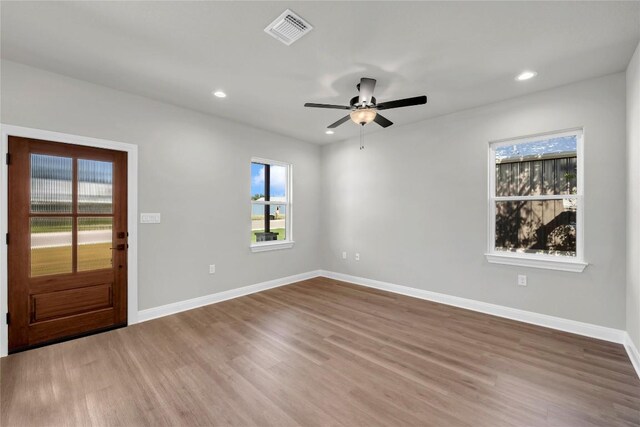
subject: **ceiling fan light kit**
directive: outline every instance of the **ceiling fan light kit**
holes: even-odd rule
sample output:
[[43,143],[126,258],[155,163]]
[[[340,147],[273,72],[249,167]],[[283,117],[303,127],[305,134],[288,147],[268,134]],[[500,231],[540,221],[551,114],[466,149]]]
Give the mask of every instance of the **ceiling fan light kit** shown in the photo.
[[365,108],[363,109],[359,109],[353,110],[350,114],[351,119],[354,123],[359,124],[363,126],[373,121],[377,115],[377,113],[374,109],[370,108]]
[[385,102],[377,104],[376,99],[373,95],[376,83],[376,79],[366,78],[361,78],[360,83],[356,86],[359,92],[358,96],[352,98],[348,106],[328,104],[306,103],[305,107],[347,110],[351,110],[350,114],[328,126],[330,130],[342,124],[350,119],[355,123],[363,126],[369,123],[374,122],[384,128],[392,125],[393,123],[378,113],[378,111],[417,105],[427,104],[427,96],[420,96],[392,101]]

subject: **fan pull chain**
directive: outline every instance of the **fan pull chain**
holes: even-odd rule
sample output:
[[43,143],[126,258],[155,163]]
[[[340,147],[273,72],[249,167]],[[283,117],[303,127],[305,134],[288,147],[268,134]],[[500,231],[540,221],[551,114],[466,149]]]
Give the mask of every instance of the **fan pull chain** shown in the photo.
[[364,125],[361,125],[360,130],[360,145],[359,149],[362,150],[365,148],[364,145],[364,134],[363,136]]

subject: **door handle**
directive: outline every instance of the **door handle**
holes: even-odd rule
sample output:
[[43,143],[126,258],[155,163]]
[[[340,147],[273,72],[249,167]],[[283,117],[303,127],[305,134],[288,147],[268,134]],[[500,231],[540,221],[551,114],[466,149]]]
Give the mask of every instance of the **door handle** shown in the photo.
[[116,247],[109,248],[111,249],[114,250],[125,250],[125,244],[117,244],[119,245],[116,245]]

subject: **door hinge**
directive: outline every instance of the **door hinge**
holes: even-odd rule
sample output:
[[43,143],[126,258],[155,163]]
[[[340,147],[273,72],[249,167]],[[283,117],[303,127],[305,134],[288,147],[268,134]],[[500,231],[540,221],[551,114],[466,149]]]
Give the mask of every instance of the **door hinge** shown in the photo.
[[6,165],[10,165],[11,161],[11,157],[10,153],[6,153]]
[[9,312],[7,312],[6,315],[6,324],[9,325],[11,320],[11,317]]

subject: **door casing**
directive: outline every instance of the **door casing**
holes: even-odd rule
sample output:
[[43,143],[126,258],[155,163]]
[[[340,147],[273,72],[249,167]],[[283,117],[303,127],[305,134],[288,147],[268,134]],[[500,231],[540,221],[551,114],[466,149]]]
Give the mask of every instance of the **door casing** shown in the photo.
[[[4,159],[8,150],[8,136],[14,136],[45,140],[65,144],[70,144],[101,148],[127,152],[128,156],[127,169],[127,215],[129,219],[128,230],[129,234],[127,260],[128,265],[127,316],[129,325],[137,323],[138,319],[137,245],[137,222],[138,212],[137,201],[138,197],[137,190],[138,160],[137,145],[107,140],[10,125],[0,124],[2,163],[1,161],[0,189],[0,236],[4,236],[8,231],[8,201],[7,194],[8,168]],[[8,293],[7,262],[8,252],[6,243],[1,241],[0,250],[0,357],[6,356],[8,352],[8,327],[5,318],[8,308]]]

